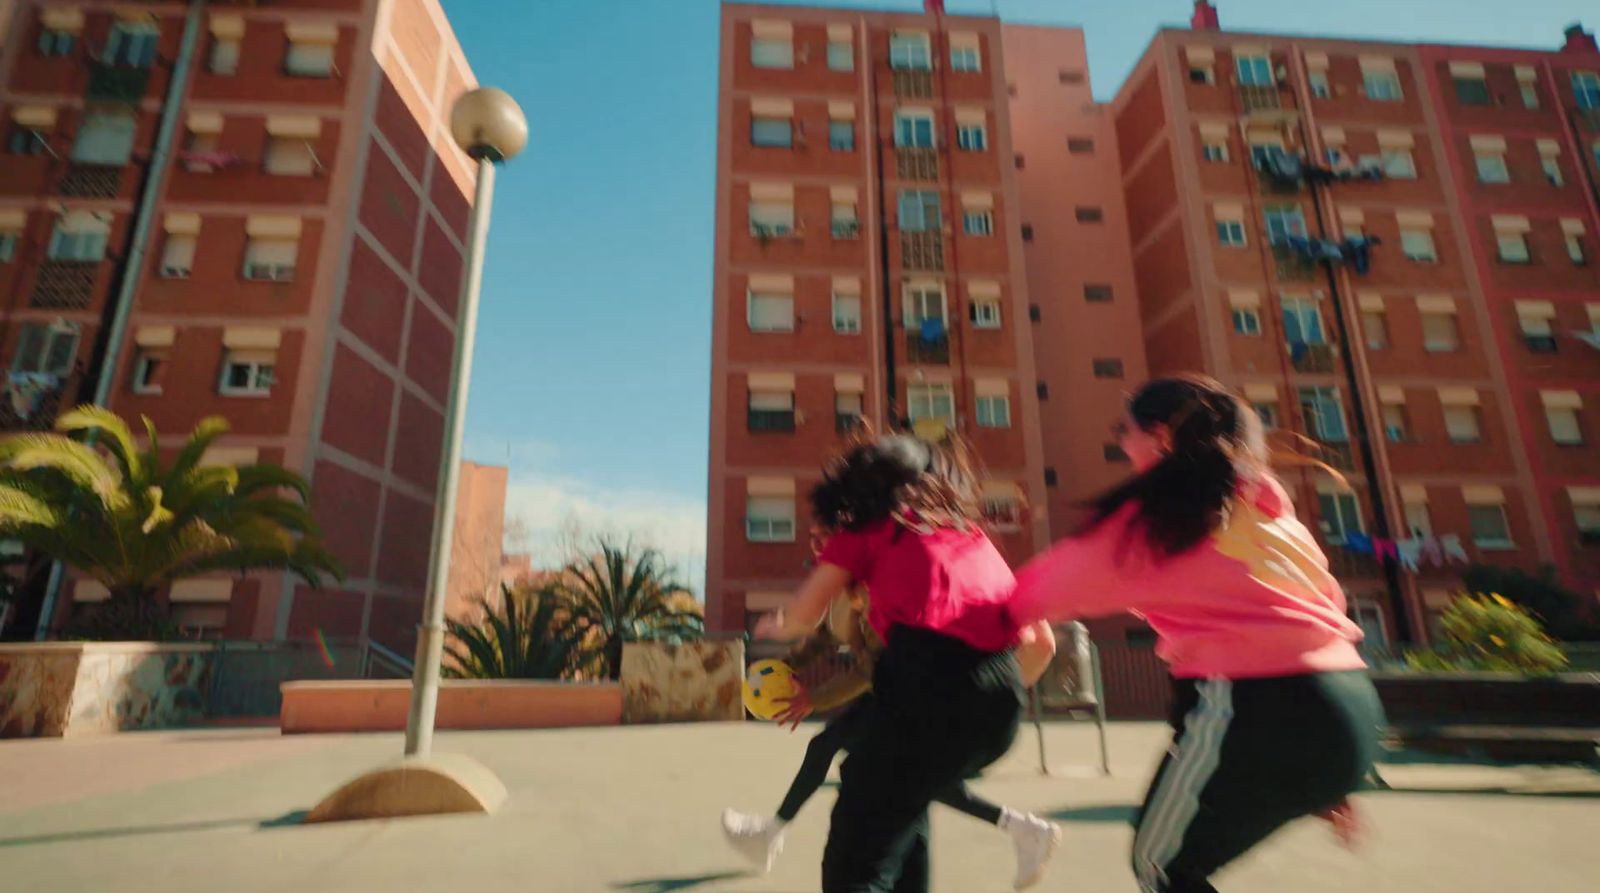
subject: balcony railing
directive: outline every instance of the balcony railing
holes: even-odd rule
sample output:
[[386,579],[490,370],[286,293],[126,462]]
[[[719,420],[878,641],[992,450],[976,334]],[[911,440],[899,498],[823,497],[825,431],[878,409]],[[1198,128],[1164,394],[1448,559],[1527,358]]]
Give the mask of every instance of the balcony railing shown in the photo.
[[930,70],[898,69],[892,72],[893,93],[899,98],[930,99],[934,96],[934,78]]
[[144,67],[110,65],[93,61],[90,66],[90,77],[86,93],[87,98],[92,101],[112,102],[126,104],[136,104],[145,96],[152,69]]
[[57,190],[61,196],[80,198],[108,199],[117,197],[120,192],[124,168],[119,166],[73,163],[57,184]]
[[860,414],[852,412],[835,412],[836,431],[841,434],[851,434],[864,426],[865,421]]
[[1340,545],[1334,545],[1326,550],[1329,560],[1330,569],[1335,576],[1342,579],[1360,579],[1380,576],[1381,570],[1375,558],[1371,555],[1355,552]]
[[912,232],[902,231],[900,235],[901,239],[902,267],[908,271],[942,271],[945,267],[942,233],[938,232]]
[[1282,108],[1282,102],[1279,90],[1276,86],[1256,85],[1239,85],[1237,89],[1242,107],[1246,113],[1265,111],[1275,111]]
[[938,153],[934,148],[923,148],[898,147],[896,151],[896,168],[898,178],[906,180],[936,180],[939,175]]
[[1276,243],[1272,247],[1276,265],[1276,276],[1281,281],[1314,281],[1317,273],[1317,264],[1310,258],[1297,252],[1286,244]]
[[35,373],[12,372],[0,376],[0,432],[13,433],[51,430],[61,409],[72,400],[81,379],[77,373],[63,376]]
[[31,306],[41,309],[64,310],[87,309],[92,303],[94,287],[100,265],[98,261],[74,261],[52,260],[44,263],[40,266],[31,297]]
[[1352,444],[1347,442],[1336,442],[1324,440],[1313,436],[1316,444],[1311,457],[1337,469],[1348,471],[1356,470],[1355,452]]
[[1591,132],[1600,132],[1600,107],[1595,108],[1573,108],[1573,117],[1578,122],[1580,127]]
[[1305,374],[1327,374],[1335,371],[1335,363],[1333,347],[1328,344],[1291,344],[1289,347],[1291,360],[1296,371]]
[[950,339],[946,336],[926,337],[914,330],[909,333],[907,345],[907,361],[914,364],[937,365],[948,365],[950,361]]
[[795,412],[791,410],[765,410],[749,409],[747,417],[747,427],[750,432],[794,432],[796,428]]

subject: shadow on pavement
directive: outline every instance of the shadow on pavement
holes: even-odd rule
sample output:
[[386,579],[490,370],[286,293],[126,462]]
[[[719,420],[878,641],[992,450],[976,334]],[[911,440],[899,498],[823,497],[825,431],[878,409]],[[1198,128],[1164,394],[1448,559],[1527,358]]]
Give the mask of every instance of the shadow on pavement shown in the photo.
[[721,872],[721,873],[675,878],[661,878],[615,883],[611,885],[612,889],[631,891],[638,893],[674,893],[674,891],[687,890],[705,884],[749,876],[746,872]]
[[1138,808],[1135,804],[1101,804],[1095,805],[1060,809],[1046,814],[1047,818],[1059,821],[1091,823],[1109,823],[1132,824]]
[[263,830],[301,825],[308,812],[304,810],[297,810],[275,818],[233,818],[159,825],[86,829],[0,839],[0,849],[30,846],[200,831],[254,827]]

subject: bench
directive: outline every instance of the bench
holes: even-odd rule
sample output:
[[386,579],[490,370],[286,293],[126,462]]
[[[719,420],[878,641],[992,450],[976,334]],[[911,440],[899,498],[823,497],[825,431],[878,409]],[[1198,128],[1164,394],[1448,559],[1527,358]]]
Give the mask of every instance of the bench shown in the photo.
[[1419,752],[1519,763],[1585,763],[1600,766],[1600,674],[1566,674],[1536,679],[1495,673],[1375,673],[1373,678],[1388,717],[1388,738],[1391,746]]

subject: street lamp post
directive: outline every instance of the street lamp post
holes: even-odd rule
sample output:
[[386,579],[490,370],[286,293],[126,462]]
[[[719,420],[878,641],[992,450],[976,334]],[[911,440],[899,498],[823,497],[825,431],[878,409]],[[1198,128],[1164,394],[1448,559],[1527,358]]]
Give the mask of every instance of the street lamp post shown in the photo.
[[405,756],[426,758],[431,752],[445,632],[444,624],[462,445],[474,350],[484,256],[497,163],[510,159],[525,147],[529,130],[522,110],[510,96],[499,89],[479,87],[460,96],[451,110],[451,134],[459,146],[478,165],[475,198],[466,244],[466,263],[460,290],[461,315],[456,332],[454,356],[446,414],[446,437],[442,454],[430,559],[430,574],[419,632],[405,745]]

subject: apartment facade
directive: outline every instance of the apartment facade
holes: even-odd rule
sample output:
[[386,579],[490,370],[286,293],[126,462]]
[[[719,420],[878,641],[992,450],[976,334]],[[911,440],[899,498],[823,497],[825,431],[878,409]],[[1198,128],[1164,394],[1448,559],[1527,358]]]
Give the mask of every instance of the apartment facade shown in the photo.
[[946,15],[931,1],[920,14],[727,4],[722,15],[706,616],[713,631],[741,632],[758,613],[776,607],[803,577],[807,565],[808,491],[820,478],[820,464],[858,428],[914,430],[934,439],[954,430],[973,444],[983,462],[985,508],[1001,549],[1016,562],[1043,546],[1050,534],[1034,348],[1003,34],[998,19]]
[[[195,635],[268,638],[313,634],[366,636],[402,652],[412,643],[424,587],[473,172],[448,135],[449,103],[475,81],[437,0],[298,0],[284,3],[20,2],[14,3],[0,54],[0,109],[5,135],[0,173],[0,354],[7,375],[0,430],[47,430],[60,408],[88,398],[99,375],[112,376],[110,407],[127,417],[149,416],[164,440],[176,441],[207,415],[224,415],[233,428],[209,461],[282,463],[312,479],[315,514],[348,579],[334,591],[312,591],[276,574],[188,581],[168,592],[177,620]],[[104,367],[111,306],[131,300],[131,320],[114,369]],[[78,604],[104,596],[93,583],[69,580],[65,598],[44,626],[58,629]]]
[[1596,225],[1596,93],[1588,88],[1600,58],[1577,31],[1560,52],[1534,53],[1222,32],[1211,5],[1201,2],[1192,29],[1160,31],[1113,103],[1145,346],[1152,374],[1200,368],[1240,390],[1275,431],[1274,439],[1335,467],[1346,481],[1305,465],[1284,466],[1302,514],[1318,533],[1371,641],[1423,638],[1467,561],[1522,566],[1555,563],[1569,585],[1595,590],[1596,494],[1600,462],[1591,427],[1600,367],[1593,334],[1600,284],[1589,256]]

